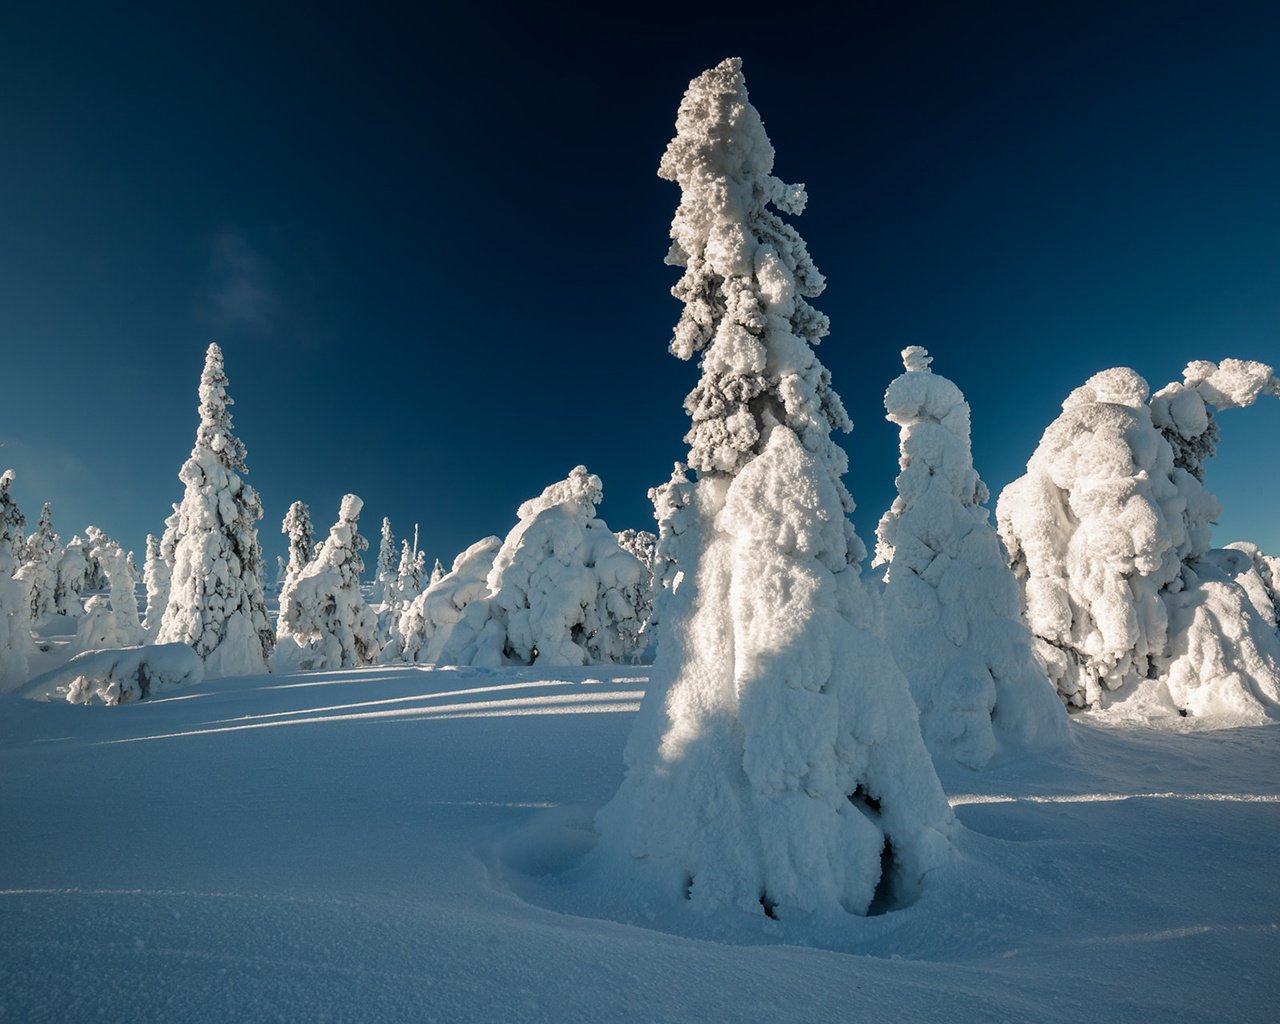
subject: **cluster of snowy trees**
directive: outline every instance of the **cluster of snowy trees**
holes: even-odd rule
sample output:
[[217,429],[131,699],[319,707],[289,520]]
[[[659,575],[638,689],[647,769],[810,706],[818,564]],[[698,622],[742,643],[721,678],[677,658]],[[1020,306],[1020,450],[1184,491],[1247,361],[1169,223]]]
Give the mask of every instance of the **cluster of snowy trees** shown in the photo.
[[1102,709],[1121,701],[1144,712],[1260,721],[1280,710],[1280,562],[1247,543],[1211,551],[1210,527],[1221,511],[1204,480],[1219,439],[1217,413],[1280,393],[1272,366],[1243,360],[1191,363],[1181,380],[1155,392],[1130,368],[1105,369],[1069,395],[1020,476],[1001,493],[993,527],[988,492],[972,462],[969,403],[920,346],[903,350],[904,371],[885,391],[886,416],[901,430],[897,496],[878,524],[872,574],[861,573],[867,551],[851,525],[846,452],[831,436],[852,424],[815,349],[830,323],[811,303],[826,283],[786,214],[801,215],[807,194],[773,175],[774,151],[746,91],[740,60],[729,59],[691,82],[658,173],[682,189],[667,262],[684,271],[673,292],[684,304],[669,347],[680,360],[697,359],[701,375],[686,400],[688,454],[651,493],[658,531],[613,533],[597,515],[603,484],[582,465],[523,504],[507,537],[487,536],[429,574],[417,535],[399,544],[384,518],[372,585],[366,586],[360,497],[346,494],[327,536],[317,544],[307,505],[295,501],[284,518],[278,618],[268,620],[257,524],[264,514],[233,427],[221,350],[211,344],[200,381],[197,441],[179,476],[186,488],[159,538],[149,535],[143,574],[118,544],[93,527],[61,548],[47,504],[29,537],[7,473],[0,477],[0,685],[13,689],[30,675],[33,624],[56,614],[76,616],[79,652],[57,675],[72,700],[144,699],[154,687],[216,675],[349,668],[388,662],[485,666],[622,662],[655,653],[649,686],[626,749],[626,780],[596,818],[601,841],[591,856],[611,887],[620,864],[643,901],[782,917],[878,913],[910,902],[949,857],[954,823],[936,768],[981,769],[998,756],[1068,744],[1067,710]]

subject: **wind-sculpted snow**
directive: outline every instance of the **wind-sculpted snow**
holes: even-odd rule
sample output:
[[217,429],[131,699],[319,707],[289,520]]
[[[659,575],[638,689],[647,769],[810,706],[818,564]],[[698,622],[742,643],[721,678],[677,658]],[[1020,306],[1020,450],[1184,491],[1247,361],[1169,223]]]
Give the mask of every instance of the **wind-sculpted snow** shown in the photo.
[[63,696],[69,703],[120,705],[153,697],[157,692],[201,682],[204,677],[204,661],[186,644],[165,644],[87,651],[77,655],[61,666],[30,681],[17,691],[18,696],[35,699],[54,699]]
[[1032,650],[1032,637],[1022,616],[1019,589],[985,507],[988,492],[972,465],[969,407],[956,384],[929,371],[930,356],[915,345],[902,352],[906,372],[891,383],[885,394],[886,417],[900,427],[900,468],[897,498],[879,522],[875,565],[886,564],[885,631],[896,660],[906,676],[919,711],[922,734],[935,759],[949,758],[974,769],[986,764],[1002,744],[1018,747],[1061,744],[1066,738],[1066,715]]
[[[1247,405],[1261,395],[1278,393],[1274,374],[1265,364],[1226,360],[1189,364],[1183,384],[1171,384],[1147,402],[1147,383],[1132,370],[1119,367],[1096,375],[1066,398],[1061,416],[1047,429],[1024,474],[1002,492],[997,509],[1000,532],[1023,588],[1027,615],[1042,657],[1063,699],[1072,707],[1104,707],[1115,698],[1146,688],[1145,703],[1185,714],[1238,713],[1236,693],[1250,693],[1256,715],[1266,704],[1271,687],[1265,655],[1246,654],[1231,672],[1210,667],[1220,660],[1223,631],[1241,625],[1217,626],[1218,639],[1203,634],[1219,613],[1241,608],[1249,600],[1234,582],[1202,580],[1212,524],[1221,507],[1202,482],[1205,457],[1212,454],[1218,433],[1211,409]],[[1255,613],[1243,626],[1250,634],[1261,620]]]
[[482,602],[472,613],[467,610],[473,603],[489,595],[488,578],[496,554],[502,545],[500,537],[492,536],[478,541],[456,557],[450,571],[412,600],[401,613],[397,655],[406,661],[439,664],[455,664],[451,659],[461,655],[448,646],[454,632],[453,627],[467,616],[471,621],[459,627],[458,638],[476,636],[488,619],[488,607]]

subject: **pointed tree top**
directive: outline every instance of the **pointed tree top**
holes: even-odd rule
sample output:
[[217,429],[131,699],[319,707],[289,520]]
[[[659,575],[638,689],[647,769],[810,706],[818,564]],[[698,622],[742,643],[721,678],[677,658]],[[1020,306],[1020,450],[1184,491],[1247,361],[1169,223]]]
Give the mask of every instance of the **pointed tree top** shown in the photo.
[[220,460],[225,466],[243,473],[247,471],[245,464],[246,449],[241,441],[232,434],[233,423],[229,408],[234,402],[226,391],[228,380],[225,373],[222,350],[215,342],[208,347],[199,387],[199,410],[200,424],[197,431],[196,448],[206,448],[218,454]]
[[932,359],[925,348],[918,346],[910,346],[901,351],[901,355],[905,369],[909,372],[931,372],[930,367]]

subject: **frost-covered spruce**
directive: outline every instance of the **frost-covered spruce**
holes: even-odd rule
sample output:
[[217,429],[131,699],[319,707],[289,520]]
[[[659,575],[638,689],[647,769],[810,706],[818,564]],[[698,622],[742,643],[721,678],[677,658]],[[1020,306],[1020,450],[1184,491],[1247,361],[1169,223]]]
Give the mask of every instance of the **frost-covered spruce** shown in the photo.
[[358,529],[358,520],[363,504],[360,498],[350,493],[342,498],[339,517],[314,557],[288,585],[279,598],[281,607],[278,662],[308,669],[327,669],[374,664],[379,648],[376,616],[364,601],[359,585],[364,566],[361,554],[369,545]]
[[[1129,692],[1151,680],[1168,680],[1171,663],[1186,647],[1199,597],[1173,597],[1202,581],[1194,566],[1209,549],[1211,526],[1222,508],[1203,484],[1204,458],[1213,452],[1217,431],[1209,409],[1248,405],[1261,394],[1280,392],[1270,366],[1226,359],[1222,364],[1191,363],[1183,384],[1172,384],[1148,401],[1148,383],[1130,368],[1115,368],[1098,373],[1064,400],[1062,413],[1045,432],[1023,476],[1006,487],[997,504],[998,528],[1023,589],[1026,614],[1041,656],[1064,701],[1072,708],[1105,706],[1112,691]],[[1171,627],[1170,608],[1180,612]]]
[[148,637],[139,619],[134,570],[120,544],[94,526],[88,526],[87,531],[90,558],[100,566],[107,583],[110,607],[114,620],[114,646],[128,646],[142,643]]
[[913,345],[902,352],[906,372],[892,382],[884,395],[887,418],[900,427],[900,469],[895,500],[878,525],[875,565],[885,565],[885,634],[906,677],[920,713],[921,730],[934,759],[953,761],[971,768],[981,768],[1002,745],[1040,746],[1065,740],[1065,712],[1032,649],[1032,637],[1023,618],[1019,588],[985,507],[989,494],[973,466],[970,438],[970,408],[955,383],[930,371],[931,358],[924,349]]
[[246,482],[245,446],[234,434],[222,354],[217,344],[209,345],[199,387],[199,424],[192,453],[178,475],[185,485],[184,497],[175,514],[173,539],[174,561],[169,598],[157,638],[157,643],[187,642],[204,660],[207,677],[262,673],[275,641],[267,616],[263,595],[263,562],[256,526],[263,512],[257,492]]
[[682,521],[661,546],[675,564],[674,587],[663,602],[661,636],[650,683],[626,750],[627,774],[619,793],[598,815],[598,858],[657,888],[656,899],[706,908],[731,907],[788,920],[806,911],[827,919],[866,913],[911,900],[948,855],[952,815],[924,745],[908,686],[879,635],[877,608],[857,569],[865,550],[846,516],[853,504],[841,480],[847,460],[829,432],[851,426],[812,345],[827,332],[827,320],[804,301],[824,287],[800,236],[768,207],[800,213],[805,192],[772,176],[773,153],[735,58],[692,81],[659,173],[683,188],[668,261],[686,270],[674,293],[686,303],[671,349],[683,359],[700,352],[701,380],[685,405],[691,416],[689,466],[699,474],[695,484],[676,482],[668,493]]
[[17,575],[27,586],[30,594],[32,622],[38,622],[56,613],[57,609],[56,599],[58,568],[61,551],[59,539],[52,529],[51,504],[46,502],[43,506],[36,531],[28,537],[25,545],[26,561],[19,570]]
[[305,566],[315,557],[314,530],[307,505],[300,501],[294,501],[282,521],[281,532],[288,538],[288,559],[283,583],[287,586],[290,580],[297,577]]
[[616,534],[620,548],[636,557],[645,571],[636,595],[635,621],[640,624],[640,631],[633,640],[634,657],[642,657],[648,650],[656,635],[656,623],[654,619],[655,581],[655,570],[657,559],[657,536],[650,532],[628,529]]
[[0,541],[8,550],[16,566],[20,566],[25,559],[26,530],[26,519],[11,493],[11,487],[15,477],[14,471],[10,468],[0,475]]
[[[433,569],[429,581],[429,585],[433,585],[443,579],[445,572],[439,559],[437,558],[434,563]],[[419,577],[421,577],[421,571],[419,571]],[[421,570],[421,564],[418,569]]]
[[62,615],[77,615],[82,611],[81,596],[85,589],[88,564],[82,539],[78,535],[73,537],[60,555],[57,565],[57,575],[55,587],[55,603],[57,612]]
[[147,552],[144,567],[143,576],[147,597],[146,611],[143,627],[149,637],[153,639],[158,634],[163,615],[168,601],[171,579],[171,569],[162,554],[161,539],[148,533],[147,538]]
[[565,478],[519,506],[517,522],[494,557],[486,579],[487,595],[471,602],[464,615],[443,626],[431,645],[429,659],[438,663],[494,666],[511,663],[568,666],[627,660],[634,652],[642,623],[637,619],[638,593],[645,573],[639,561],[620,547],[606,523],[596,516],[596,506],[602,499],[601,479],[579,465]]

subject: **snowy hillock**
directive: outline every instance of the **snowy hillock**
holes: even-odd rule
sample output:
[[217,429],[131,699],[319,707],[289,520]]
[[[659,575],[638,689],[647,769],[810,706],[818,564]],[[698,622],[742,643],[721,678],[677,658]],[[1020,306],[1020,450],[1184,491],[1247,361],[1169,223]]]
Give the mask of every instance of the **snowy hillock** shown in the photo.
[[1032,649],[1032,637],[1022,616],[1019,589],[985,506],[989,494],[973,466],[970,438],[970,409],[957,385],[929,370],[931,359],[923,348],[912,346],[902,352],[906,372],[892,382],[884,395],[887,418],[900,427],[900,470],[895,501],[879,522],[874,565],[885,565],[885,634],[908,681],[920,714],[921,731],[935,759],[950,758],[973,769],[984,766],[1002,745],[1061,744],[1066,739],[1066,715]]
[[69,703],[118,705],[148,699],[158,691],[200,683],[204,677],[204,661],[186,644],[164,644],[87,651],[76,655],[64,664],[31,680],[15,692],[17,696],[35,699],[65,698]]
[[485,575],[483,594],[479,592],[477,571],[492,545],[487,541],[467,552],[454,571],[429,588],[408,610],[403,651],[419,651],[418,659],[431,663],[497,667],[503,664],[530,664],[541,658],[554,667],[623,661],[637,649],[644,622],[637,618],[647,574],[641,561],[623,549],[595,510],[602,498],[601,480],[578,465],[569,476],[519,506],[518,521],[494,553]]
[[[1131,369],[1117,368],[1098,373],[1064,400],[1062,414],[1049,426],[1029,462],[1026,474],[1006,487],[996,507],[1000,533],[1023,588],[1025,608],[1040,654],[1063,700],[1072,708],[1101,708],[1140,689],[1173,688],[1177,713],[1192,715],[1236,708],[1236,692],[1249,693],[1259,714],[1270,690],[1264,636],[1257,657],[1249,655],[1231,671],[1206,670],[1218,657],[1206,649],[1204,632],[1218,613],[1250,605],[1247,594],[1228,577],[1217,578],[1202,562],[1220,506],[1202,482],[1205,458],[1213,453],[1218,431],[1212,409],[1238,407],[1279,390],[1270,366],[1226,359],[1189,365],[1183,384],[1171,384],[1148,401],[1148,384]],[[1251,637],[1263,620],[1254,612],[1241,626]],[[1220,637],[1239,624],[1215,628]]]

